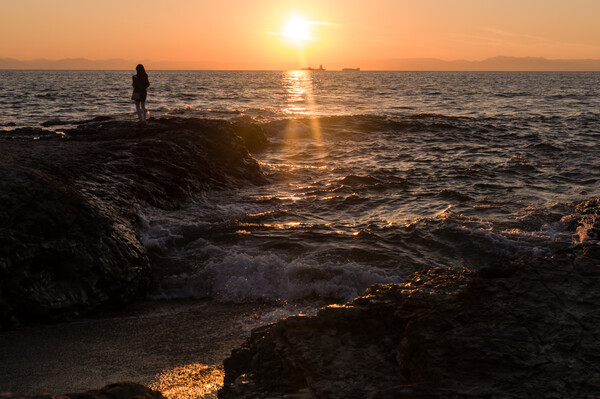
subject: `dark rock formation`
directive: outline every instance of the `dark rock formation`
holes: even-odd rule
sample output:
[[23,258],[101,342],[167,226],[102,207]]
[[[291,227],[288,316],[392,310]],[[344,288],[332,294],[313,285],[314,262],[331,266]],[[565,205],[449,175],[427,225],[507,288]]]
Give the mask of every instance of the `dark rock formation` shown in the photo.
[[314,317],[298,316],[288,318],[277,323],[254,330],[242,348],[233,351],[231,357],[224,361],[225,371],[224,387],[220,394],[220,398],[248,398],[281,397],[285,394],[310,391],[314,398],[364,398],[378,389],[394,387],[406,382],[400,373],[396,357],[396,348],[401,340],[406,325],[410,319],[425,312],[433,305],[447,299],[463,287],[472,273],[465,269],[434,269],[413,275],[404,286],[392,285],[374,285],[361,297],[346,305],[335,305],[324,308]]
[[4,138],[19,139],[26,139],[39,138],[44,136],[48,137],[55,136],[54,132],[40,128],[34,127],[22,127],[7,131],[0,132],[0,137]]
[[267,139],[262,128],[258,125],[254,123],[241,119],[234,122],[233,123],[236,133],[239,136],[243,139],[246,146],[249,151],[256,151],[264,148],[268,143]]
[[65,121],[58,119],[52,119],[41,123],[40,125],[44,127],[48,127],[62,125],[66,125],[73,124],[73,121]]
[[[306,398],[445,398],[600,397],[600,257],[600,246],[595,242],[548,258],[521,259],[506,265],[481,269],[457,295],[452,294],[470,278],[465,270],[437,269],[413,275],[404,286],[375,286],[348,305],[324,308],[315,317],[293,317],[254,331],[245,344],[224,361],[226,376],[219,398],[239,398],[280,397],[294,392]],[[595,204],[581,204],[585,208]]]
[[520,260],[504,268],[484,269],[459,297],[457,301],[441,304],[422,316],[413,319],[407,327],[398,350],[398,360],[403,376],[412,384],[411,388],[402,390],[407,397],[426,397],[438,391],[449,392],[460,397],[490,397],[497,394],[506,397],[600,397],[600,343],[598,334],[600,320],[600,246],[594,245],[573,252],[556,255],[551,259]]
[[75,122],[75,124],[80,125],[78,124],[83,124],[95,122],[104,122],[109,121],[114,119],[110,116],[104,115],[100,115],[102,116],[97,116],[93,118],[86,120]]
[[[166,209],[174,208],[195,192],[234,185],[263,183],[264,178],[257,163],[250,157],[242,141],[236,134],[234,126],[228,122],[187,119],[163,119],[150,122],[146,127],[124,122],[90,123],[65,132],[64,136],[52,133],[47,140],[16,139],[0,141],[0,324],[5,325],[10,321],[47,320],[75,316],[102,308],[119,306],[144,292],[150,281],[150,269],[146,253],[137,233],[137,205],[149,205]],[[15,137],[14,131],[4,133]]]
[[165,399],[161,393],[150,389],[142,385],[130,382],[122,382],[108,385],[100,389],[88,391],[84,393],[54,394],[47,393],[31,395],[22,395],[10,393],[0,393],[0,399],[134,399]]

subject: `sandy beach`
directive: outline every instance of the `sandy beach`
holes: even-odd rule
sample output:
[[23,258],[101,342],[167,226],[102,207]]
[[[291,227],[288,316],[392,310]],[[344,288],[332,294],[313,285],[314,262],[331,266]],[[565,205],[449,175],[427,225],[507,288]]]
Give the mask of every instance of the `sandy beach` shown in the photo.
[[[170,384],[169,380],[173,370],[198,369],[202,366],[220,365],[233,348],[241,344],[250,321],[264,312],[267,308],[254,305],[218,304],[200,301],[149,301],[133,305],[116,315],[102,316],[55,324],[31,326],[0,333],[0,392],[32,393],[49,392],[57,393],[78,392],[97,388],[118,381],[131,381],[146,385],[155,382],[154,386]],[[193,384],[186,389],[197,389]]]

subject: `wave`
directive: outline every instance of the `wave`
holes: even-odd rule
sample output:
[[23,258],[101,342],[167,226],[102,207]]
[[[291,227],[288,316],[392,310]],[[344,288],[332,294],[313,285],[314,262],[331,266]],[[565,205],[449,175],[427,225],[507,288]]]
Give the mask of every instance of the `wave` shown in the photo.
[[[209,243],[205,243],[207,251],[213,251],[211,258],[198,270],[190,274],[185,273],[169,277],[162,282],[159,291],[151,296],[155,298],[208,298],[226,302],[271,301],[293,301],[313,297],[343,301],[351,299],[363,293],[366,288],[375,283],[390,283],[402,281],[400,276],[370,266],[353,263],[342,264],[313,261],[307,258],[290,260],[281,257],[273,253],[249,254],[243,248],[235,247],[224,250],[214,248]],[[223,252],[216,257],[214,251]]]
[[378,233],[389,245],[402,245],[405,250],[435,261],[439,265],[461,264],[477,268],[506,259],[513,259],[524,256],[550,256],[575,245],[598,242],[600,227],[600,199],[597,198],[574,203],[558,203],[549,207],[533,207],[521,216],[513,216],[500,221],[469,216],[454,212],[451,206],[434,217],[422,218],[411,223],[405,227],[389,227]]
[[[305,233],[299,236],[292,230],[282,230],[276,241],[261,242],[261,234],[254,236],[253,242],[242,240],[233,245],[227,240],[215,240],[212,233],[203,238],[188,239],[174,250],[173,243],[183,238],[175,224],[165,230],[155,227],[143,230],[147,247],[159,247],[162,251],[183,254],[193,261],[193,267],[186,272],[173,274],[165,278],[151,295],[153,299],[204,298],[225,302],[265,301],[286,303],[306,299],[344,301],[360,295],[372,283],[399,283],[415,268],[467,266],[477,268],[524,256],[549,256],[576,245],[598,242],[600,227],[600,198],[582,202],[556,204],[548,208],[532,208],[521,217],[501,222],[470,217],[455,213],[450,207],[433,217],[419,219],[405,226],[372,227],[360,229],[350,242],[342,235],[336,236],[307,225],[297,227]],[[237,205],[212,219],[237,219],[245,213],[252,210]],[[310,251],[311,246],[317,241],[328,242],[328,250]]]

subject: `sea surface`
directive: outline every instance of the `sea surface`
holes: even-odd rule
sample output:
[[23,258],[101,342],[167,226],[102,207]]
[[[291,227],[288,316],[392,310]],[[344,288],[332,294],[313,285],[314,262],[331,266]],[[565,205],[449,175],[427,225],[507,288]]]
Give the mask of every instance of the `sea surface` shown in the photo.
[[[282,304],[301,303],[309,309],[324,301],[344,301],[361,294],[372,283],[401,282],[410,272],[435,267],[465,267],[474,269],[524,256],[547,256],[586,240],[597,214],[578,205],[600,197],[600,72],[321,72],[149,71],[151,85],[146,105],[152,117],[172,116],[243,120],[261,125],[270,143],[267,148],[252,153],[270,182],[266,186],[200,193],[175,212],[139,206],[141,236],[157,266],[174,270],[152,294],[152,298],[206,298],[221,302],[265,301]],[[131,100],[131,71],[0,71],[0,128],[6,131],[52,121],[49,131],[72,127],[74,122],[104,116],[135,121],[135,108]]]

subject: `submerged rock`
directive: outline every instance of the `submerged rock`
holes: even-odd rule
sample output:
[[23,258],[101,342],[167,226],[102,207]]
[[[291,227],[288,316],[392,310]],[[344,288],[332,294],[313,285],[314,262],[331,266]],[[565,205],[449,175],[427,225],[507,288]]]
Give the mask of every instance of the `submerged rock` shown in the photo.
[[313,317],[292,317],[253,331],[251,337],[225,361],[225,386],[220,392],[221,399],[270,397],[281,398],[292,393],[307,398],[453,398],[589,397],[600,397],[600,348],[597,333],[600,327],[600,247],[597,242],[546,258],[520,259],[509,264],[482,269],[474,276],[462,269],[437,269],[413,275],[405,285],[374,286],[363,296],[346,305],[325,308]]
[[134,398],[139,399],[165,399],[165,397],[159,392],[138,384],[130,382],[122,382],[111,384],[97,390],[93,390],[82,393],[54,394],[46,393],[31,395],[22,395],[10,393],[0,393],[0,399],[130,399]]
[[0,326],[16,321],[45,320],[76,316],[100,309],[120,306],[138,295],[143,295],[150,282],[151,273],[146,251],[139,238],[136,205],[149,205],[165,209],[175,208],[192,194],[204,190],[246,184],[262,184],[264,178],[256,161],[250,157],[242,141],[229,122],[191,119],[162,119],[141,127],[132,123],[112,121],[90,124],[66,131],[63,140],[56,136],[44,141],[0,141],[0,233]]
[[52,119],[41,123],[40,125],[44,127],[50,127],[52,126],[67,125],[75,123],[72,121],[64,121],[60,119]]
[[110,116],[105,115],[101,115],[90,119],[81,121],[78,121],[73,124],[75,124],[79,125],[80,124],[85,124],[95,122],[105,122],[114,119]]

